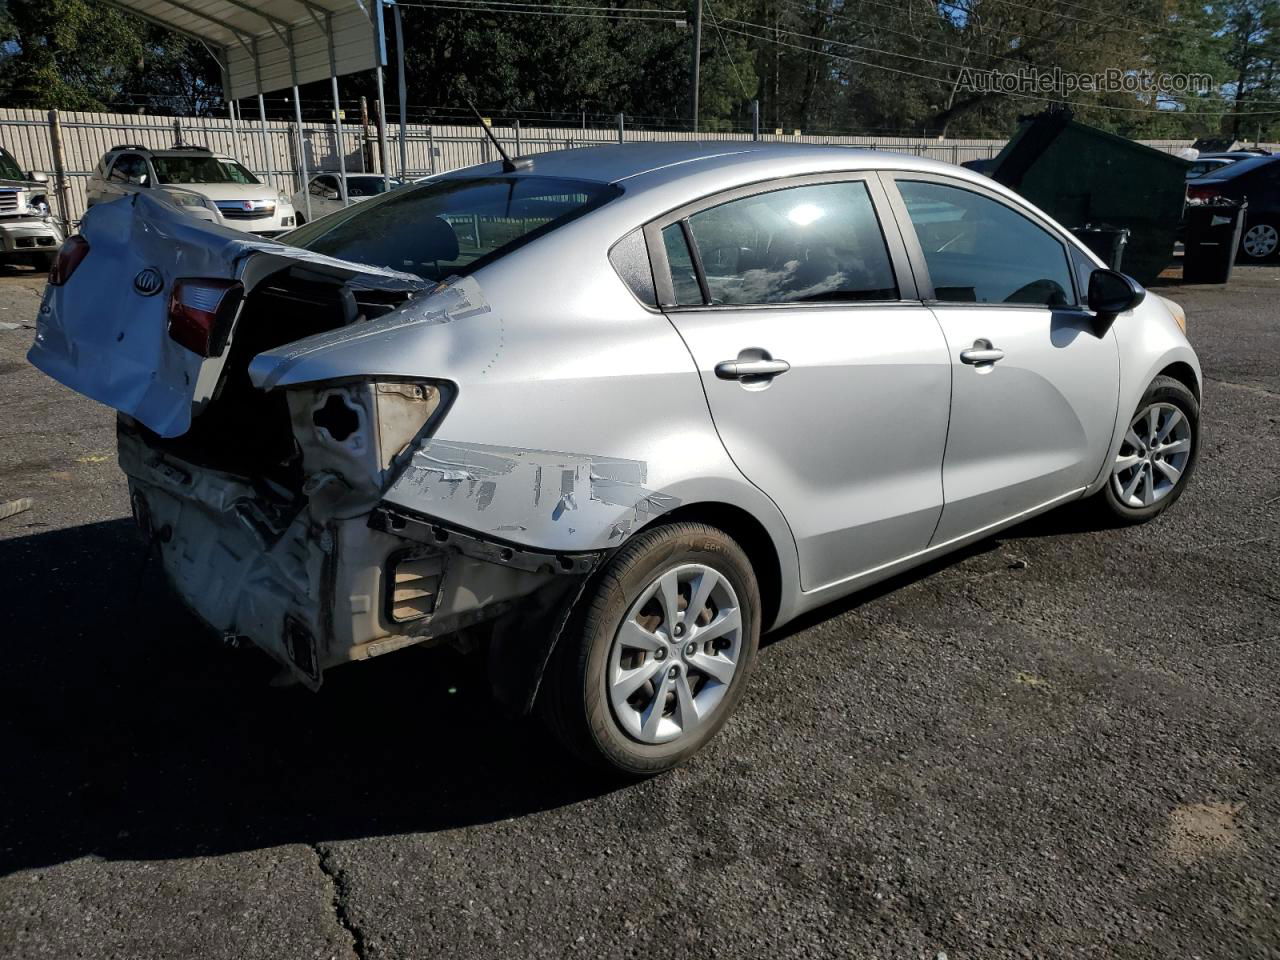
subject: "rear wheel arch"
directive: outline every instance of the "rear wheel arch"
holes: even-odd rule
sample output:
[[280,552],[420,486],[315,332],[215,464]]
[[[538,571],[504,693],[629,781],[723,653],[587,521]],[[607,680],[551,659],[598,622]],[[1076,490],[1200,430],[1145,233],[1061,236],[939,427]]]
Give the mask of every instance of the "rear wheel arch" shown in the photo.
[[762,602],[761,631],[770,629],[778,615],[782,596],[781,562],[776,548],[764,525],[747,510],[724,502],[707,501],[684,504],[656,518],[644,527],[633,531],[632,537],[657,526],[681,522],[702,523],[719,529],[736,541],[748,557],[754,570]]

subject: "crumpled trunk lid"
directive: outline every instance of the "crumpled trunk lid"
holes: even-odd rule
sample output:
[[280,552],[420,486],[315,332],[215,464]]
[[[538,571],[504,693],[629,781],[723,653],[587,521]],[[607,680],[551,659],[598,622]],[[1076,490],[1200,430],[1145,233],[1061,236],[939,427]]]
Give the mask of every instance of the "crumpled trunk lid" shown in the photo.
[[[344,261],[193,219],[165,200],[141,192],[89,210],[81,230],[91,249],[64,286],[47,286],[40,307],[35,342],[28,356],[33,365],[70,388],[134,418],[162,437],[176,437],[188,431],[194,414],[213,396],[235,336],[235,322],[226,348],[217,357],[204,358],[173,341],[168,335],[169,299],[175,281],[182,278],[239,279],[248,294],[258,282],[290,266],[361,289],[411,294],[434,285],[414,275]],[[158,289],[134,279],[147,270],[157,271],[164,282]]]

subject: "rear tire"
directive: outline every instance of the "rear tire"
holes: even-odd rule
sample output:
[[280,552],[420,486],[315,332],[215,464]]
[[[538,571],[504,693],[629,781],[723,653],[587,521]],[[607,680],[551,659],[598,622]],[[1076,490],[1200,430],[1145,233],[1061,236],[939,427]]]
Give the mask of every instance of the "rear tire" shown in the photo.
[[670,770],[693,754],[715,735],[736,707],[751,671],[759,640],[761,600],[750,562],[739,545],[720,530],[703,524],[680,522],[644,531],[622,549],[588,587],[571,617],[550,664],[538,702],[541,713],[562,743],[583,762],[634,779]]
[[1127,525],[1146,522],[1168,509],[1181,495],[1197,464],[1199,448],[1199,405],[1195,397],[1183,383],[1166,376],[1156,376],[1128,421],[1130,425],[1115,459],[1107,467],[1109,474],[1106,485],[1094,498],[1099,508],[1116,521]]
[[1280,229],[1275,222],[1268,220],[1261,220],[1247,224],[1241,235],[1239,254],[1240,259],[1249,262],[1261,262],[1273,258],[1280,249]]

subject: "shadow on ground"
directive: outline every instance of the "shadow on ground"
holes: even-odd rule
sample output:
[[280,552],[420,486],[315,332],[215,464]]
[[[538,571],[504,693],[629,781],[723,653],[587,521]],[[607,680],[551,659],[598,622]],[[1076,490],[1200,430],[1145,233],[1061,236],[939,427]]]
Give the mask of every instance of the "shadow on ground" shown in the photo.
[[256,651],[228,651],[169,596],[154,565],[137,587],[144,551],[131,522],[122,519],[0,542],[0,584],[6,597],[0,728],[7,768],[0,804],[0,874],[92,854],[111,859],[165,858],[408,831],[429,831],[501,819],[574,802],[608,789],[547,749],[538,726],[497,713],[473,661],[447,651],[412,650],[330,673],[320,693],[267,687],[273,666]]
[[[479,657],[464,658],[447,649],[415,650],[330,672],[320,693],[266,686],[275,668],[256,650],[227,650],[170,596],[155,565],[145,566],[143,547],[130,521],[119,520],[0,541],[0,580],[6,599],[0,727],[8,767],[0,810],[0,874],[94,854],[109,859],[150,859],[215,854],[274,845],[436,830],[505,819],[580,801],[616,787],[583,772],[549,744],[537,723],[504,715],[491,704]],[[974,554],[995,548],[999,541],[987,541],[809,615],[769,639],[778,640]],[[1017,529],[1018,536],[1047,536],[1086,530],[1089,513],[1068,508]]]

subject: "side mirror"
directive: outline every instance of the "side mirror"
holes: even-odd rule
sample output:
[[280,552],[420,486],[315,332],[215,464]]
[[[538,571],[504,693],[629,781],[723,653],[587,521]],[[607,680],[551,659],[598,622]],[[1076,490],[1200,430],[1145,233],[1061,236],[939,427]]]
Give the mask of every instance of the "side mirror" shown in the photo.
[[1108,269],[1096,269],[1090,276],[1088,292],[1088,308],[1096,314],[1094,331],[1097,336],[1104,335],[1118,315],[1137,307],[1145,300],[1146,290],[1136,280],[1124,274]]
[[37,171],[28,171],[26,175],[29,181],[44,184],[50,181],[49,173]]
[[327,188],[322,191],[322,195],[324,199],[332,201],[340,199],[340,195],[339,191],[329,188]]

